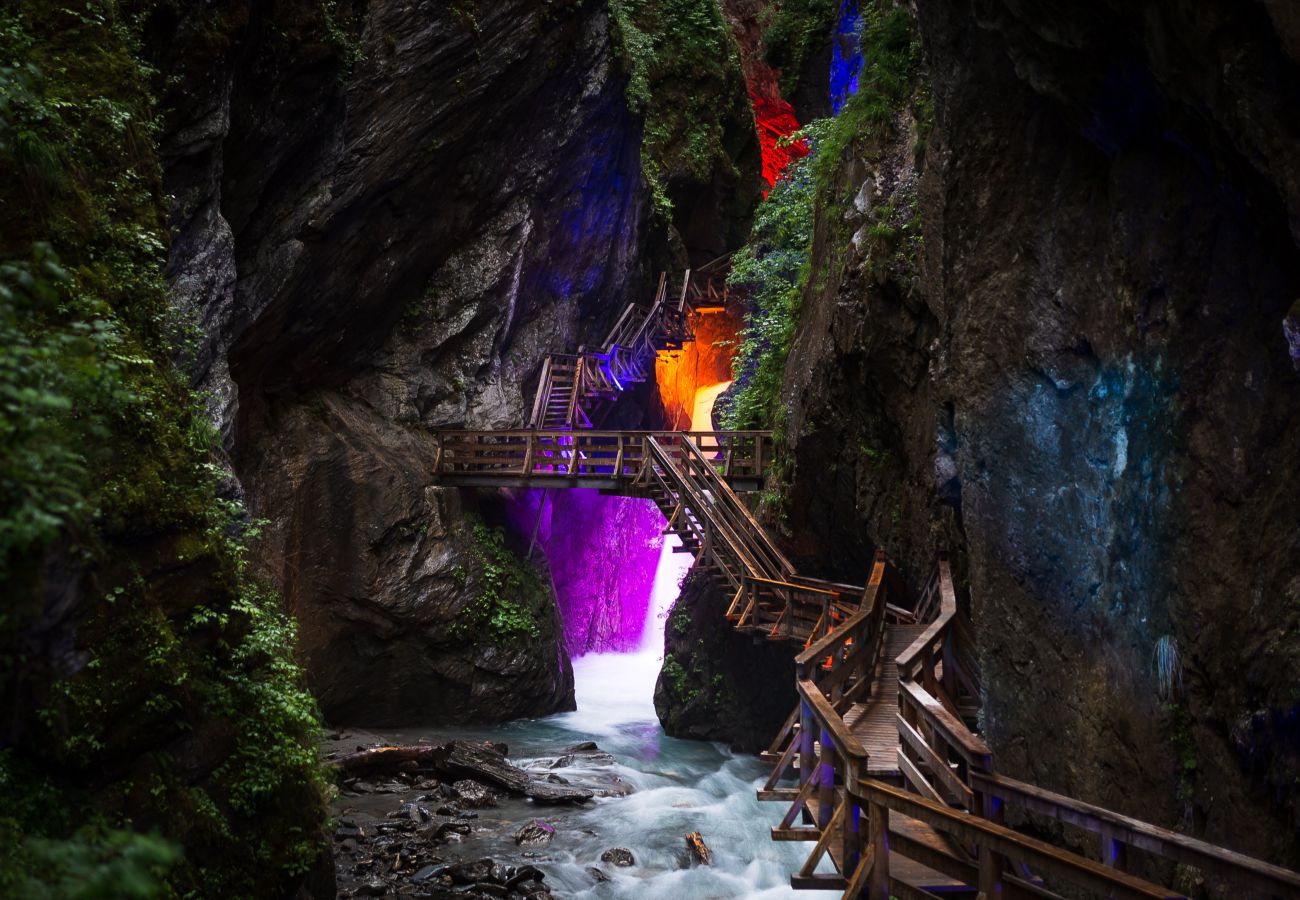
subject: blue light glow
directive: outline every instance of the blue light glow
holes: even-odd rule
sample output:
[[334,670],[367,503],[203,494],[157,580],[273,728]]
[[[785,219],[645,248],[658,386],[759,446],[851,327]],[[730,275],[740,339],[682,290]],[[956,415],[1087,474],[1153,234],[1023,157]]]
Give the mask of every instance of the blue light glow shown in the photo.
[[857,93],[863,61],[858,30],[861,18],[857,0],[844,0],[839,13],[833,39],[830,79],[830,100],[833,113],[838,114],[848,98]]

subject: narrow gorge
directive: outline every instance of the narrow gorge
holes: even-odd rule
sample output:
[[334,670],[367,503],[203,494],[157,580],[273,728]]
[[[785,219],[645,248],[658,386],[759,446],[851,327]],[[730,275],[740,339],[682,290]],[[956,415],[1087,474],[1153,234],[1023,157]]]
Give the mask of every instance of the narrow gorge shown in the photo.
[[957,0],[10,0],[0,5],[0,597],[0,896],[17,898],[722,897],[1300,897],[1300,7],[1285,0]]

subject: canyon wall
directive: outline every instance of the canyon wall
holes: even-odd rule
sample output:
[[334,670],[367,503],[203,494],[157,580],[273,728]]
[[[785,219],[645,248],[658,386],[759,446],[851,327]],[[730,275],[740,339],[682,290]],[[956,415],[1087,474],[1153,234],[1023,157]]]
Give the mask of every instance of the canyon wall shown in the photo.
[[[925,66],[911,108],[860,129],[841,157],[818,208],[813,256],[784,386],[791,481],[788,528],[800,558],[833,575],[861,579],[841,561],[866,560],[875,545],[886,547],[916,587],[927,576],[937,544],[952,547],[977,629],[985,692],[983,727],[1002,772],[1292,866],[1300,859],[1297,711],[1300,707],[1300,488],[1291,469],[1300,455],[1300,385],[1283,324],[1300,291],[1297,188],[1300,150],[1290,119],[1300,98],[1296,21],[1277,4],[1153,1],[1131,4],[919,3],[914,10]],[[898,209],[915,209],[924,240],[910,245]],[[1173,657],[1176,677],[1160,679],[1158,660]]]
[[[525,420],[529,386],[545,353],[591,341],[646,283],[639,253],[647,211],[640,167],[641,122],[630,113],[605,11],[528,2],[435,9],[379,0],[337,15],[344,48],[291,40],[269,13],[254,10],[222,80],[205,71],[176,98],[169,173],[177,203],[172,282],[206,322],[196,373],[216,398],[234,465],[255,514],[269,520],[262,561],[301,624],[301,651],[327,719],[358,724],[499,719],[572,707],[572,679],[551,601],[531,609],[487,584],[459,494],[432,486],[433,429],[517,427]],[[499,634],[492,623],[516,613],[536,620],[517,634]]]

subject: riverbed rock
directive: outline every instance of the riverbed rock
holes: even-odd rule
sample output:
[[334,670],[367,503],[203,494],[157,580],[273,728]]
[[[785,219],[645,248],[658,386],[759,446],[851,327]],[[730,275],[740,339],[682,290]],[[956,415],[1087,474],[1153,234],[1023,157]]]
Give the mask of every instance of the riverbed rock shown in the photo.
[[581,803],[592,799],[595,795],[591,789],[565,784],[557,784],[546,781],[531,781],[525,787],[524,794],[538,804],[548,805]]
[[524,825],[515,833],[514,838],[515,843],[520,846],[534,847],[549,846],[555,836],[555,830],[553,826],[540,820],[532,820]]
[[594,866],[587,866],[585,871],[592,879],[596,884],[609,882],[612,878],[602,870]]
[[766,748],[796,703],[793,654],[789,645],[777,642],[756,642],[735,630],[724,616],[732,598],[723,594],[700,570],[692,569],[672,610],[665,634],[665,661],[655,687],[654,706],[666,733],[677,737],[723,741],[740,751],[754,752]]
[[457,802],[463,806],[471,808],[482,808],[496,805],[496,798],[487,788],[477,782],[470,779],[463,779],[455,782],[452,786],[456,794]]
[[630,849],[621,847],[616,847],[605,850],[602,854],[600,858],[602,862],[610,863],[621,868],[631,867],[635,865],[635,857]]

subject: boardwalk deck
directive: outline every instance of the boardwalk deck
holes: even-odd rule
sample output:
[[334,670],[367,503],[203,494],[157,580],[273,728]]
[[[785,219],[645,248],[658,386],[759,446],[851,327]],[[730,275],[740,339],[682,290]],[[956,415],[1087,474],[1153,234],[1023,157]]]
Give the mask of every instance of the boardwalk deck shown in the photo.
[[853,704],[843,720],[869,754],[867,774],[871,777],[893,779],[900,777],[900,769],[897,759],[900,742],[897,723],[898,703],[898,672],[895,658],[909,647],[924,631],[924,625],[889,624],[885,631],[883,659],[878,667],[870,702]]

